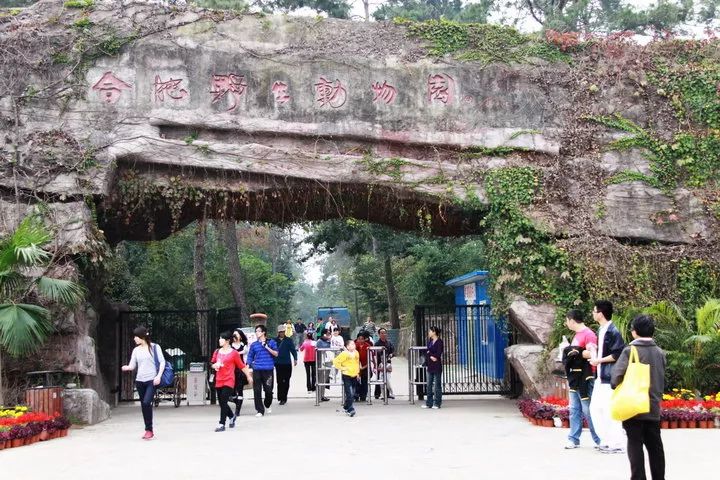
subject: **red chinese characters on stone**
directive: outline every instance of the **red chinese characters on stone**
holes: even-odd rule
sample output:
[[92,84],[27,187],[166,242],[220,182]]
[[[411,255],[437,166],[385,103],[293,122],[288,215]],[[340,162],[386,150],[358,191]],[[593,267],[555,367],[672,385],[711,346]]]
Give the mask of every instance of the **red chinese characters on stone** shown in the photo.
[[451,76],[443,73],[443,74],[428,75],[428,100],[431,104],[437,102],[444,104],[448,104],[452,103],[455,89],[454,80]]
[[160,76],[156,75],[154,82],[154,99],[158,102],[164,102],[166,96],[173,100],[182,100],[188,96],[188,92],[180,86],[183,81],[182,79],[175,79],[171,78],[167,81],[162,81]]
[[287,83],[280,81],[275,81],[272,86],[271,90],[274,96],[275,102],[279,104],[284,104],[291,100],[291,97],[288,92],[288,87]]
[[230,101],[230,105],[227,111],[232,111],[236,109],[241,96],[242,96],[248,86],[244,75],[233,74],[219,75],[213,74],[212,87],[210,92],[213,96],[212,101],[213,104],[229,95]]
[[320,105],[320,107],[329,106],[332,108],[338,108],[345,104],[347,97],[347,91],[338,78],[335,82],[331,82],[321,76],[320,81],[314,84],[315,90],[315,99]]
[[116,103],[119,99],[123,90],[131,88],[131,85],[118,78],[111,72],[109,71],[104,73],[102,77],[93,85],[92,89],[98,92],[99,98],[104,102],[110,104]]
[[381,85],[378,81],[372,84],[371,88],[374,94],[373,101],[374,103],[379,100],[383,102],[388,105],[394,103],[395,99],[397,95],[397,89],[393,86],[384,81]]

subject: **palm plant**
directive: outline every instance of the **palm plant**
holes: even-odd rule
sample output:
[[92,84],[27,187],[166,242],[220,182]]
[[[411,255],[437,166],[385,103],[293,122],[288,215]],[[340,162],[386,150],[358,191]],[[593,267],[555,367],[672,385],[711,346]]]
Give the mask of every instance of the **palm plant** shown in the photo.
[[716,389],[720,381],[720,299],[708,299],[701,307],[697,308],[693,319],[686,318],[678,306],[670,302],[661,302],[646,309],[643,312],[652,315],[656,322],[656,341],[667,353],[668,366],[667,371],[667,379],[670,384],[681,385],[692,389],[697,393]]
[[[69,306],[77,306],[84,298],[84,288],[73,281],[48,277],[46,274],[52,264],[53,256],[42,248],[52,240],[52,235],[37,216],[29,216],[24,219],[12,234],[0,240],[0,356],[3,350],[15,357],[28,354],[36,350],[52,331],[49,310],[39,302],[54,302]],[[0,357],[0,404],[3,403],[2,366]]]

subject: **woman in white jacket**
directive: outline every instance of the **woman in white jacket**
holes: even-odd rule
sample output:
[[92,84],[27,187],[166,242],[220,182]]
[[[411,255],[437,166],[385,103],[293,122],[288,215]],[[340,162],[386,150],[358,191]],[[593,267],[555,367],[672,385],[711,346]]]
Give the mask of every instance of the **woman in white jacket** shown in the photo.
[[[134,340],[137,346],[133,350],[129,364],[121,367],[122,371],[134,371],[137,367],[136,380],[136,386],[141,403],[141,408],[145,425],[145,432],[142,439],[147,440],[154,438],[153,427],[153,400],[156,386],[160,384],[162,373],[165,367],[165,361],[162,349],[159,345],[151,343],[149,333],[146,327],[140,326],[133,330]],[[156,364],[156,357],[159,362],[159,368]]]

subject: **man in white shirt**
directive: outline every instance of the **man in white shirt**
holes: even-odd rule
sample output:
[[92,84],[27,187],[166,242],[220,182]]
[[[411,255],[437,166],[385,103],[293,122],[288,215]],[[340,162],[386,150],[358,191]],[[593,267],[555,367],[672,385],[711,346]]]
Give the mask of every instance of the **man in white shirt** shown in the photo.
[[590,360],[590,364],[597,368],[597,376],[590,404],[590,412],[594,427],[603,444],[598,449],[604,453],[624,453],[624,447],[626,440],[621,422],[613,419],[610,412],[610,406],[612,394],[611,379],[611,373],[613,365],[620,355],[625,347],[625,343],[619,331],[612,322],[613,306],[609,301],[600,300],[595,303],[593,310],[593,317],[599,325],[597,352]]
[[329,319],[328,320],[325,325],[325,329],[326,329],[332,334],[335,328],[340,328],[335,319],[331,316],[327,318]]

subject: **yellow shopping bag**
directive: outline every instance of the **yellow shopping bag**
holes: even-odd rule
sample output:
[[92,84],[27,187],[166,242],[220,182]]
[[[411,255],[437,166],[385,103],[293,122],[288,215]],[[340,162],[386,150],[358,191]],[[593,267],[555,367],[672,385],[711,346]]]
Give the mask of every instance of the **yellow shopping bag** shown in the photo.
[[628,366],[623,381],[613,392],[611,400],[611,415],[613,419],[620,421],[627,420],[639,414],[648,413],[650,409],[649,389],[650,385],[650,365],[646,364],[640,363],[636,346],[631,346],[629,361]]

